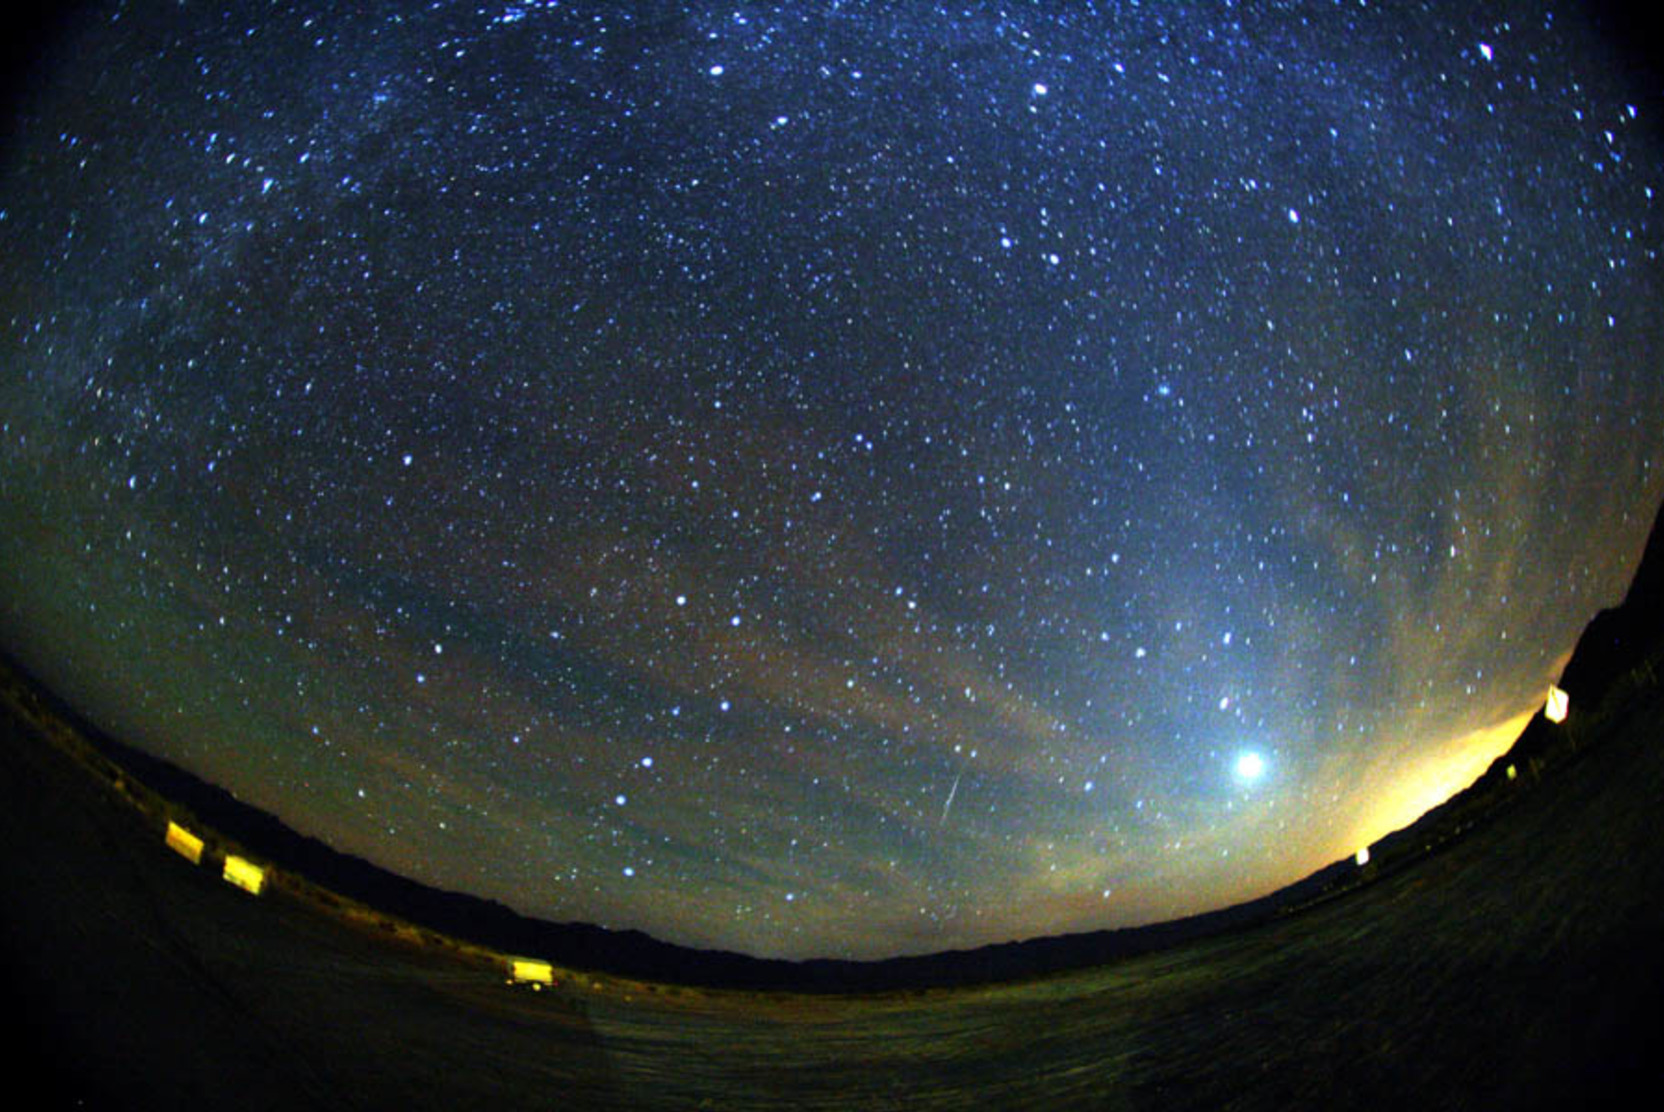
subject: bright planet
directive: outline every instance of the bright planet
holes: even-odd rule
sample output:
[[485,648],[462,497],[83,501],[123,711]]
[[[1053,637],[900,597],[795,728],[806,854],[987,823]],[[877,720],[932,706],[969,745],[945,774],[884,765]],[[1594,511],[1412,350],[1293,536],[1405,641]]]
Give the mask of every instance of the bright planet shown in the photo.
[[1238,756],[1235,766],[1235,772],[1238,779],[1246,783],[1250,783],[1259,779],[1265,771],[1265,762],[1262,756],[1256,752],[1248,751]]

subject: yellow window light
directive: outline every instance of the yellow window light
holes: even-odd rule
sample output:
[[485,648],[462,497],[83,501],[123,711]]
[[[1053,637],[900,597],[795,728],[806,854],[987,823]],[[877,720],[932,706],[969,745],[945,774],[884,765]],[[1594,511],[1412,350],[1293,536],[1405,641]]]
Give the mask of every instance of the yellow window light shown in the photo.
[[166,834],[166,845],[193,864],[200,864],[204,845],[203,840],[176,823],[169,821]]
[[259,895],[264,885],[265,875],[265,868],[236,855],[228,855],[225,860],[223,875],[225,881],[254,895]]
[[1550,685],[1544,709],[1544,715],[1550,722],[1559,723],[1565,720],[1569,711],[1569,693],[1555,685]]
[[516,983],[529,983],[536,986],[553,984],[553,973],[552,966],[546,962],[522,959],[513,959],[511,963],[512,980]]

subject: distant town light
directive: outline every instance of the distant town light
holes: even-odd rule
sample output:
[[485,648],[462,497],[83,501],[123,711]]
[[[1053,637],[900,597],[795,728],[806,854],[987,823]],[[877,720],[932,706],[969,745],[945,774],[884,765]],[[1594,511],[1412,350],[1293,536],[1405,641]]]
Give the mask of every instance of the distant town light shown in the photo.
[[176,823],[169,821],[166,834],[166,845],[193,864],[199,864],[204,846],[203,840]]
[[554,984],[552,966],[547,962],[523,959],[513,959],[511,963],[512,980],[516,983],[529,983],[535,986]]
[[224,864],[223,877],[225,881],[254,895],[259,895],[263,888],[265,876],[264,868],[240,856],[228,855]]
[[1565,720],[1569,711],[1569,693],[1555,685],[1550,685],[1544,709],[1544,715],[1550,722],[1559,723]]

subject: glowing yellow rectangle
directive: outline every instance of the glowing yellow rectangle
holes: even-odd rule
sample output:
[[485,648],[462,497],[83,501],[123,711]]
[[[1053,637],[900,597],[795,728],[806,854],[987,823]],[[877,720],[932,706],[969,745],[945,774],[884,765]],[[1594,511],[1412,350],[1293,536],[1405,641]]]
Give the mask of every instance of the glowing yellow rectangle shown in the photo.
[[199,864],[204,846],[202,839],[170,820],[166,834],[166,845],[193,864]]
[[516,959],[512,960],[512,974],[514,982],[553,985],[553,975],[552,966],[546,962]]
[[225,860],[223,875],[225,881],[254,895],[259,895],[264,885],[265,872],[264,868],[238,856],[228,855]]
[[1555,685],[1551,685],[1549,690],[1544,709],[1544,715],[1551,722],[1558,723],[1564,721],[1568,714],[1569,708],[1569,694]]

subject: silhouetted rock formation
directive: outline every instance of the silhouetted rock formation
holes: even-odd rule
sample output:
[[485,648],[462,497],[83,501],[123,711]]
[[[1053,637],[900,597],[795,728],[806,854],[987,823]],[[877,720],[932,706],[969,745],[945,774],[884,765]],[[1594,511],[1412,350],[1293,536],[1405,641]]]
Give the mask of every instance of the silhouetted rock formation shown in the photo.
[[1660,527],[1664,522],[1664,507],[1660,507],[1635,577],[1621,605],[1599,612],[1583,632],[1558,684],[1570,694],[1573,709],[1599,707],[1615,681],[1659,646],[1661,629],[1660,614],[1664,614],[1664,534]]

